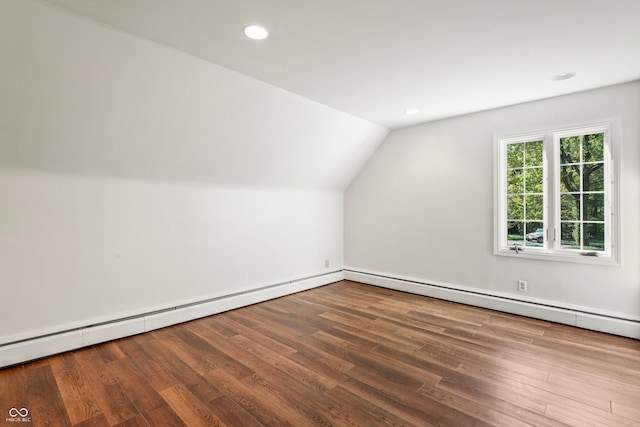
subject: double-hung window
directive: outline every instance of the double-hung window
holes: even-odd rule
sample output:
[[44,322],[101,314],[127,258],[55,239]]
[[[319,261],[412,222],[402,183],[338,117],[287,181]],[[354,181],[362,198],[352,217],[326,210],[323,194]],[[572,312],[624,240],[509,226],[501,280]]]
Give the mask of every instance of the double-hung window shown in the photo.
[[496,181],[496,254],[534,258],[552,259],[594,263],[618,263],[617,230],[613,162],[612,123],[605,123],[589,126],[501,138],[496,139],[497,154]]

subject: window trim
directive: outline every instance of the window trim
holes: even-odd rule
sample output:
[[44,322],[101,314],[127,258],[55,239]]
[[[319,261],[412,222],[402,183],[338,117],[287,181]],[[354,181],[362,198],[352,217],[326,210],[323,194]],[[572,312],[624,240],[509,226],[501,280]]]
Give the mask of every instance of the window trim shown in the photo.
[[[615,142],[619,134],[617,119],[608,119],[581,125],[575,125],[541,131],[515,134],[494,134],[494,255],[511,257],[617,266],[621,265],[620,250],[621,246],[619,220],[619,187],[618,152],[620,144]],[[584,256],[585,251],[560,248],[559,236],[560,222],[560,183],[559,140],[563,137],[597,132],[605,132],[604,152],[605,176],[605,209],[609,220],[605,223],[608,229],[605,233],[605,250],[601,256]],[[528,246],[515,250],[506,244],[506,198],[507,180],[505,171],[507,167],[506,146],[511,143],[544,140],[543,165],[544,171],[543,175],[544,195],[543,201],[545,238],[542,247]]]

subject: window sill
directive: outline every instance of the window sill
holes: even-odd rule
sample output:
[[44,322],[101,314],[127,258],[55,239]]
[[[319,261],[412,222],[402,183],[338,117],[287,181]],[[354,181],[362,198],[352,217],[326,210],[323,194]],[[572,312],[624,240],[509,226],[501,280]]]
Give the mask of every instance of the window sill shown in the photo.
[[495,250],[494,255],[514,258],[542,260],[547,261],[555,261],[577,263],[581,264],[600,265],[616,267],[621,265],[616,258],[608,256],[585,256],[578,252],[551,252],[544,250],[525,247],[517,252],[506,247]]

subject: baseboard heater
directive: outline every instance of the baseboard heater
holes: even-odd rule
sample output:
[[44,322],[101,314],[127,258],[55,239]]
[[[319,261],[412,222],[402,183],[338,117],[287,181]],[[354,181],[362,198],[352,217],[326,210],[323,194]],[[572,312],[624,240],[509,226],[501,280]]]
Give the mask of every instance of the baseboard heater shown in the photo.
[[108,341],[147,332],[261,302],[339,281],[344,278],[342,269],[330,272],[299,278],[250,289],[156,310],[152,310],[97,323],[89,323],[81,327],[67,328],[62,327],[57,331],[13,340],[0,344],[0,368],[16,365],[48,356]]
[[612,334],[631,338],[640,339],[640,317],[634,318],[610,312],[594,310],[588,307],[561,304],[551,301],[529,298],[517,298],[510,294],[496,292],[492,293],[473,288],[390,275],[382,273],[349,269],[344,269],[344,279],[377,286],[455,302],[524,316]]

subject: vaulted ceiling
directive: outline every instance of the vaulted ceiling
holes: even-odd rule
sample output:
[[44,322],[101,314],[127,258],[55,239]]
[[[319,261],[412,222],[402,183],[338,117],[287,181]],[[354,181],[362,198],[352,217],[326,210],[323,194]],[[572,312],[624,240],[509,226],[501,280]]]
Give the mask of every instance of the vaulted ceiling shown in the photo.
[[[47,0],[107,25],[175,48],[372,122],[391,128],[625,82],[640,78],[640,2],[636,0],[546,0],[524,1],[502,0],[179,0]],[[267,27],[272,35],[264,41],[250,41],[240,33],[244,25],[256,22]],[[562,81],[551,78],[563,72],[576,72],[574,79]],[[404,113],[409,108],[420,109],[419,113],[409,116]]]
[[193,181],[228,187],[260,187],[331,191],[343,191],[387,134],[386,128],[181,51],[111,28],[47,2],[35,0],[0,1],[0,168],[43,171],[66,174],[153,180]]
[[[370,157],[391,128],[640,79],[640,0],[484,0],[48,0],[0,0],[0,168],[36,169],[54,172],[134,178],[200,181],[227,186],[262,186],[343,191]],[[244,26],[256,22],[269,28],[270,38],[252,41],[241,33]],[[576,72],[571,80],[553,80],[552,76],[565,72]],[[410,108],[421,110],[415,115],[404,114]]]

